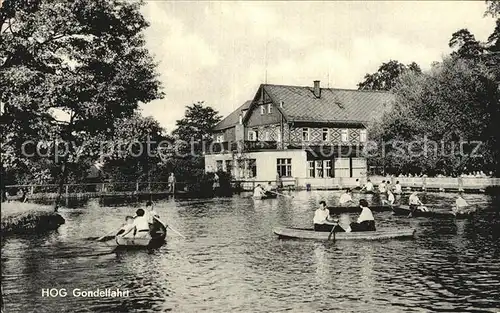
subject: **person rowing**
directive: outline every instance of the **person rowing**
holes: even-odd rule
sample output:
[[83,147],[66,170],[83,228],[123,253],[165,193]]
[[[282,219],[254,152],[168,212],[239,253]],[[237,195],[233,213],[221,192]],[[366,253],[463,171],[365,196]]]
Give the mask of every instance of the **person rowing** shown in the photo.
[[394,204],[395,200],[394,194],[392,193],[390,189],[387,189],[387,199],[383,199],[382,202],[383,205],[387,205],[385,204],[392,206]]
[[133,221],[133,226],[129,227],[128,231],[124,232],[121,236],[126,237],[130,232],[134,231],[135,233],[134,237],[137,238],[146,238],[150,236],[150,231],[149,220],[148,216],[145,216],[145,211],[142,209],[138,209],[136,212],[136,216]]
[[272,183],[270,180],[266,186],[265,185],[263,189],[266,195],[270,195],[273,194],[273,188]]
[[368,192],[373,192],[374,187],[372,182],[368,179],[366,184],[365,184],[361,190],[362,192],[362,190],[366,190]]
[[338,225],[338,221],[331,218],[329,209],[327,207],[325,201],[320,201],[320,206],[315,212],[313,220],[314,226],[314,231],[327,232],[331,232],[335,228],[335,232],[342,232],[345,230]]
[[475,208],[471,208],[468,202],[463,198],[462,193],[459,193],[458,197],[455,202],[455,205],[452,209],[453,214],[465,214],[475,212]]
[[418,196],[418,192],[414,191],[409,197],[409,202],[410,212],[409,216],[411,217],[412,215],[417,209],[424,212],[427,212],[428,210],[420,200]]
[[253,197],[258,197],[256,198],[264,197],[266,196],[265,192],[259,183],[255,188],[254,190]]
[[345,205],[353,202],[350,190],[346,188],[345,193],[344,193],[340,196],[339,203],[341,205]]
[[378,186],[380,194],[381,193],[385,193],[386,191],[386,185],[384,179]]
[[394,186],[394,193],[397,194],[401,194],[402,192],[402,187],[399,181],[396,181],[396,184]]
[[374,218],[372,212],[369,208],[368,206],[368,202],[364,199],[360,199],[359,203],[360,209],[361,207],[361,212],[356,222],[350,223],[350,227],[347,231],[357,232],[362,231],[376,231]]

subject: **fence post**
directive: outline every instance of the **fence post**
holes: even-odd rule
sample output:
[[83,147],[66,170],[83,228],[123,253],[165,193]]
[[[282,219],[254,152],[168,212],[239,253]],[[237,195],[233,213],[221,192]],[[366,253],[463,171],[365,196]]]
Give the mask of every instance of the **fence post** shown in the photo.
[[69,195],[69,185],[66,185],[65,188],[65,195],[67,199]]
[[33,195],[34,193],[34,185],[31,185],[30,188],[30,194]]
[[426,177],[422,177],[422,190],[425,191],[426,189]]

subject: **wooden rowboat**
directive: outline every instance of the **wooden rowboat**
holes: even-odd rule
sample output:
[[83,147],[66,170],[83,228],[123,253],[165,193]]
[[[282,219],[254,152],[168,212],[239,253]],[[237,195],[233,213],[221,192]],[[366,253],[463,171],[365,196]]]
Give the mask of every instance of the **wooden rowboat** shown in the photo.
[[[386,228],[375,231],[353,232],[339,232],[335,233],[335,240],[375,240],[394,239],[413,238],[416,230],[411,228],[406,229],[390,228]],[[298,239],[321,240],[328,240],[330,233],[328,232],[323,232],[315,231],[312,229],[284,227],[278,227],[272,231],[281,239]],[[330,240],[334,240],[332,235]]]
[[166,226],[163,222],[158,219],[154,218],[153,224],[150,228],[150,236],[145,238],[138,238],[130,237],[132,238],[123,237],[117,234],[115,237],[116,244],[120,247],[127,248],[154,248],[159,247],[164,244],[167,232]]
[[[446,212],[442,212],[432,210],[424,211],[417,209],[412,213],[412,217],[433,217],[444,218],[442,217],[451,218],[467,218],[473,216],[475,212],[470,212],[458,213],[456,214],[450,211]],[[408,205],[400,205],[402,206],[393,207],[393,211],[394,215],[410,216],[409,215],[411,211]]]
[[264,196],[253,196],[253,199],[258,200],[275,199],[276,199],[278,195],[275,193],[271,193],[267,192]]
[[[358,206],[332,206],[328,207],[330,214],[349,213],[360,213],[361,209],[358,204]],[[388,205],[372,205],[374,206],[369,206],[370,210],[374,212],[378,212],[391,211],[393,207]]]

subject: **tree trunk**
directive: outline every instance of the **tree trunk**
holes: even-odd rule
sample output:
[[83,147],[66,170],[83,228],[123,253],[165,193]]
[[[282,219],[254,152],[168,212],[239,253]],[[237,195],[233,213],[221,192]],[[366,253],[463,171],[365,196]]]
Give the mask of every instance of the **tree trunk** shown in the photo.
[[62,194],[64,186],[67,176],[67,164],[69,152],[64,158],[63,162],[61,165],[59,181],[58,192],[56,200],[54,206],[54,212],[58,212],[58,208],[60,204],[62,198]]

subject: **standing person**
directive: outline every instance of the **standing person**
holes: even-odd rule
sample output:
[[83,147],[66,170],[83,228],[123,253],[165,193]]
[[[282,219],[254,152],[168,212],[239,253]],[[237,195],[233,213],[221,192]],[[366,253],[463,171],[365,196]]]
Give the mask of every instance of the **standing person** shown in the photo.
[[175,189],[176,179],[173,172],[172,172],[168,178],[168,183],[169,191],[170,193],[174,193]]
[[402,186],[401,186],[399,181],[396,181],[396,183],[394,187],[394,193],[399,194],[403,193],[402,192]]
[[314,226],[314,230],[316,231],[327,232],[331,232],[332,230],[339,223],[335,223],[330,216],[330,213],[326,205],[326,201],[320,201],[319,205],[321,206],[315,211],[315,212],[313,220]]
[[353,202],[351,194],[349,189],[346,189],[344,193],[340,196],[339,203],[340,205],[344,205],[350,202],[352,203]]
[[276,177],[276,181],[277,189],[281,189],[283,188],[283,184],[280,173],[279,172],[278,170]]
[[214,173],[214,181],[212,186],[213,190],[214,190],[220,187],[220,178],[217,173]]
[[355,232],[360,231],[376,231],[374,219],[372,212],[368,206],[368,202],[364,199],[359,200],[359,205],[361,209],[361,212],[357,220],[357,222],[354,222],[350,224],[351,231]]

